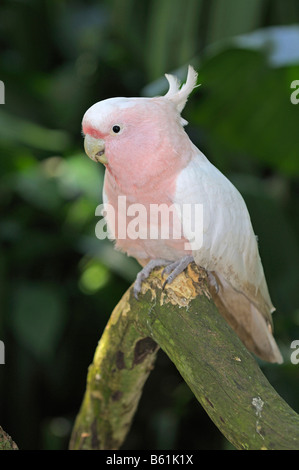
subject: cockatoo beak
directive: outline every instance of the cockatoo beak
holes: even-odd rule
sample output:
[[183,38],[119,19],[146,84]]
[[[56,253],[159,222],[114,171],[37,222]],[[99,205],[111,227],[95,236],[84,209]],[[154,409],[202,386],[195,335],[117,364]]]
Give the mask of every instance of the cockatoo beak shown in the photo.
[[85,151],[89,158],[90,158],[94,161],[99,162],[103,164],[107,164],[108,162],[107,158],[105,154],[105,141],[101,139],[95,138],[87,134],[86,135],[84,141],[84,145]]

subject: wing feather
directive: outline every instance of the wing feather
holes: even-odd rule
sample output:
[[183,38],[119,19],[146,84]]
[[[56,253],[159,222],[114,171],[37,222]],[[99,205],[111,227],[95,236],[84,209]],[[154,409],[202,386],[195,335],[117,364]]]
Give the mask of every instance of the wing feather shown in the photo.
[[[203,205],[203,226],[198,228],[203,230],[203,246],[192,253],[197,264],[213,274],[216,278],[219,289],[218,294],[213,292],[218,308],[230,324],[239,334],[249,349],[265,359],[275,362],[282,362],[281,356],[272,335],[272,318],[271,313],[275,310],[271,301],[258,248],[257,240],[253,230],[249,214],[245,202],[236,188],[219,170],[214,167],[198,149],[194,146],[194,156],[186,168],[182,171],[177,179],[174,202],[179,205],[188,203]],[[183,233],[189,241],[192,234],[188,232],[190,224],[182,219]]]

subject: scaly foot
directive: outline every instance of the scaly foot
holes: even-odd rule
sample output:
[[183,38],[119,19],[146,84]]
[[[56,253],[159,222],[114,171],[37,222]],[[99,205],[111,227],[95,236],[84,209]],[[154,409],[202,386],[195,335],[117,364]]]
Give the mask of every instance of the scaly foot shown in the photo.
[[135,298],[138,300],[138,296],[141,290],[142,284],[143,281],[148,278],[151,273],[156,267],[160,267],[166,265],[168,265],[170,262],[166,260],[160,259],[155,259],[148,262],[148,263],[137,275],[133,290]]
[[172,283],[175,278],[185,270],[190,263],[194,261],[193,256],[188,255],[190,256],[186,256],[175,262],[168,264],[165,269],[164,269],[162,274],[167,273],[165,274],[170,274],[169,275],[163,285],[163,290],[166,284],[168,284]]
[[158,259],[151,260],[137,275],[133,290],[135,298],[138,300],[138,296],[141,290],[142,284],[143,281],[148,278],[152,271],[157,267],[166,266],[163,271],[161,275],[169,274],[168,279],[164,282],[163,286],[163,290],[166,284],[170,284],[180,273],[182,273],[191,262],[194,261],[193,256],[187,256],[174,262],[168,260]]

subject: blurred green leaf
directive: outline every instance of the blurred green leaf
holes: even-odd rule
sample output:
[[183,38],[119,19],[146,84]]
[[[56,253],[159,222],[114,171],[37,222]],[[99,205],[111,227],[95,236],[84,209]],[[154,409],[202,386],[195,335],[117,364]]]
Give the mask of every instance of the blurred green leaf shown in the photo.
[[[81,193],[86,195],[91,200],[97,201],[99,205],[102,197],[102,191],[101,189],[103,185],[104,173],[103,166],[97,164],[88,158],[84,152],[78,154],[74,154],[66,159],[61,159],[57,168],[56,175],[64,192],[69,195]],[[83,146],[83,138],[82,140],[82,148]]]
[[207,97],[199,102],[197,111],[194,117],[197,123],[209,131],[209,138],[213,146],[214,157],[218,163],[229,153],[242,154],[248,154],[257,161],[291,176],[299,173],[299,161],[298,157],[299,135],[297,131],[299,119],[296,107],[290,103],[290,88],[289,75],[285,69],[270,70],[265,63],[263,56],[257,52],[236,50],[231,49],[223,52],[205,61],[201,69],[202,90]]
[[99,240],[95,237],[85,236],[79,240],[77,247],[79,251],[85,253],[89,256],[97,258],[113,271],[115,273],[119,275],[131,283],[135,280],[140,267],[136,260],[114,249],[113,241],[105,240]]
[[47,210],[51,210],[53,211],[61,207],[61,198],[59,194],[59,189],[57,183],[54,178],[49,178],[43,171],[41,165],[36,165],[36,166],[28,168],[17,174],[11,180],[16,192],[20,194],[24,200],[36,207]]
[[79,282],[80,289],[86,294],[93,294],[99,290],[105,287],[110,279],[111,278],[109,269],[102,263],[97,260],[91,260],[87,263],[84,263],[84,267],[82,269],[82,273]]
[[210,26],[208,34],[208,42],[211,43],[227,37],[231,37],[238,34],[253,30],[258,27],[261,18],[264,12],[266,4],[264,0],[238,0],[239,1],[231,0],[216,0],[212,2],[211,9],[211,13]]
[[202,5],[202,0],[187,0],[185,3],[180,0],[155,0],[151,3],[149,15],[147,43],[147,53],[148,57],[147,62],[148,72],[149,78],[153,79],[166,72],[174,61],[174,55],[179,64],[186,61],[196,52],[196,27],[198,24],[199,15]]
[[28,146],[42,150],[58,152],[65,150],[69,146],[70,142],[69,136],[65,131],[48,129],[24,119],[19,118],[6,112],[7,111],[0,110],[0,138],[4,141],[8,141],[17,144],[19,143]]
[[52,357],[55,352],[65,326],[66,314],[64,299],[57,287],[51,287],[47,284],[38,282],[32,283],[27,283],[16,285],[13,290],[13,304],[10,319],[10,325],[13,332],[18,341],[35,356],[36,359],[41,361],[48,360]]

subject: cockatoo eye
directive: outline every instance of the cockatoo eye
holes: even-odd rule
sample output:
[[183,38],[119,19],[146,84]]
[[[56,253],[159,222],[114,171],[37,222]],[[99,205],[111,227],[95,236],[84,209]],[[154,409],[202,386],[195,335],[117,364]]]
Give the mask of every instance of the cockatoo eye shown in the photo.
[[121,130],[121,126],[119,125],[115,125],[112,127],[112,131],[114,134],[118,134]]

